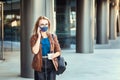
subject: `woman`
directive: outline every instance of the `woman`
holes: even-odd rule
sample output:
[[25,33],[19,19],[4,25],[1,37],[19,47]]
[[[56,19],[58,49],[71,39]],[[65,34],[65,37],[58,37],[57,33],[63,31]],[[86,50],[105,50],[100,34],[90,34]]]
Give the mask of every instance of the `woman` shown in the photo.
[[[57,39],[57,36],[53,35],[48,32],[49,30],[47,29],[50,29],[50,23],[49,19],[43,16],[40,16],[36,22],[33,30],[33,35],[32,35],[30,43],[31,43],[31,48],[32,52],[34,55],[32,66],[34,70],[34,76],[35,80],[56,80],[56,76],[57,66],[58,66],[56,62],[55,64],[56,61],[55,61],[58,56],[60,56],[61,53],[59,52],[61,51],[60,46]],[[48,55],[48,54],[53,54],[49,56]],[[38,67],[33,67],[36,66]]]

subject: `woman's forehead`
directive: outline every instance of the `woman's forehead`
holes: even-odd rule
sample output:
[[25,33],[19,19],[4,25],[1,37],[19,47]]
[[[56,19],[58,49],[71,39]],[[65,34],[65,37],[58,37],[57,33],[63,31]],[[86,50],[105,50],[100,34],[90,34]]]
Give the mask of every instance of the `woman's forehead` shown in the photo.
[[38,23],[48,23],[48,20],[42,19],[38,21],[40,22]]

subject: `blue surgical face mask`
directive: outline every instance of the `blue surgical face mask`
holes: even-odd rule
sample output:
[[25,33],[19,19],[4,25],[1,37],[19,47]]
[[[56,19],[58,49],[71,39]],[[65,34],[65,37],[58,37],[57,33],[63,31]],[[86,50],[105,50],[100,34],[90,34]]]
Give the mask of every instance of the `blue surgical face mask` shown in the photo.
[[41,31],[46,32],[48,30],[48,26],[43,26],[45,27],[40,27]]

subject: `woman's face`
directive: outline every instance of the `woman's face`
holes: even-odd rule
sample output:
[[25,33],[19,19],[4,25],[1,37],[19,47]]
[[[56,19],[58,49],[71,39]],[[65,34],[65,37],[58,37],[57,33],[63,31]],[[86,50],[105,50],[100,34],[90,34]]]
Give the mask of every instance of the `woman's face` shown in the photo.
[[48,21],[44,19],[41,19],[39,22],[39,27],[49,26],[48,25]]
[[48,29],[48,21],[44,19],[41,19],[39,22],[39,26],[41,31],[46,32]]

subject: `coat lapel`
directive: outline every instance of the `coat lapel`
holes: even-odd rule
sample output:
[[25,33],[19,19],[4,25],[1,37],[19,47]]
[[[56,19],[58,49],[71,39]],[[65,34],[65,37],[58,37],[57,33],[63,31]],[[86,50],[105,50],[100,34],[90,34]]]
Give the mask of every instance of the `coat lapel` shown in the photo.
[[48,37],[50,41],[50,45],[51,43],[50,48],[50,52],[53,53],[54,51],[54,41],[52,35],[53,34],[47,33]]

